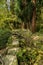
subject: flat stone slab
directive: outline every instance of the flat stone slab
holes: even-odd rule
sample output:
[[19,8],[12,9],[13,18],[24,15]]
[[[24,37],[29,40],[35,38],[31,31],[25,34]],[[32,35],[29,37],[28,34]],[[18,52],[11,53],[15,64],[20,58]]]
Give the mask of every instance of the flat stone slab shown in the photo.
[[18,65],[17,61],[17,57],[12,55],[7,55],[3,57],[3,58],[5,65]]
[[8,50],[8,54],[12,55],[16,55],[14,54],[16,53],[20,50],[22,50],[18,47],[13,47],[15,48],[11,48]]

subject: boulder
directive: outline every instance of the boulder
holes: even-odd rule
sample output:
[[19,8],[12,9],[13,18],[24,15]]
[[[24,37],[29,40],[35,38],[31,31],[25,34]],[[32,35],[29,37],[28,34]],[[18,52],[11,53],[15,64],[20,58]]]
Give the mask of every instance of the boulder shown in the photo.
[[18,65],[17,58],[16,56],[11,55],[7,55],[3,57],[3,58],[5,65]]
[[21,49],[18,47],[13,47],[15,48],[11,48],[8,50],[8,54],[13,55],[14,55]]

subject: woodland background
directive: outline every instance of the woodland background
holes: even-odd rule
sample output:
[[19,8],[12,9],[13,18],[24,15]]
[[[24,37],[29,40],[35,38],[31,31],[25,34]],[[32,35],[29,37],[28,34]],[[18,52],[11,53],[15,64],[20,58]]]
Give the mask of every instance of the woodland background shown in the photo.
[[43,0],[0,0],[0,65],[43,65]]

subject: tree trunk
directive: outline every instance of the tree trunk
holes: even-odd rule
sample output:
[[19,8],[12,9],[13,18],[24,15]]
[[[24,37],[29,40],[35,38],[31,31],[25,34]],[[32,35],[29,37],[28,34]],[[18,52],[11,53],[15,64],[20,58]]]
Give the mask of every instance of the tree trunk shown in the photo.
[[27,24],[27,30],[29,27],[28,22]]
[[6,0],[6,4],[8,12],[10,11],[10,0]]
[[36,0],[32,0],[32,1],[34,5],[33,15],[32,20],[32,32],[34,33],[36,29]]
[[24,22],[21,23],[21,28],[24,29]]
[[14,16],[14,0],[11,0],[11,8],[10,6],[11,10],[11,12]]

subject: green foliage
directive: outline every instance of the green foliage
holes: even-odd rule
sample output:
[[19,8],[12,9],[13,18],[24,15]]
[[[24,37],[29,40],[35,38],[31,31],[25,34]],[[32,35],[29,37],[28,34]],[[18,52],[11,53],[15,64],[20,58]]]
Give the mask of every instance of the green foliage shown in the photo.
[[[19,63],[19,65],[22,65],[22,64],[20,64],[20,63],[23,63],[23,64],[26,63],[26,65],[31,65],[35,63],[37,55],[38,56],[38,52],[36,50],[33,50],[32,49],[28,51],[29,50],[23,49],[22,50],[18,52],[17,57],[18,58],[18,63]],[[24,63],[23,62],[24,62]]]
[[9,38],[11,35],[11,33],[9,29],[5,28],[0,28],[0,49],[6,47],[7,44],[5,43],[7,43]]
[[[0,3],[0,49],[1,49],[7,46],[7,42],[10,47],[10,43],[12,43],[12,38],[10,37],[11,35],[11,31],[12,29],[13,30],[12,26],[13,27],[14,24],[15,28],[19,28],[19,26],[23,21],[26,25],[26,23],[31,22],[34,9],[35,5],[30,1],[32,0],[25,0],[27,1],[23,0],[10,0],[10,11],[7,10],[6,1],[7,0],[1,0]],[[41,50],[42,52],[43,48],[43,39],[40,35],[40,39],[37,40],[38,36],[32,37],[34,38],[31,37],[32,35],[31,31],[27,30],[19,30],[15,31],[15,29],[14,32],[12,31],[13,33],[15,33],[17,38],[19,41],[19,46],[21,49],[17,54],[18,63],[21,65],[22,65],[21,63],[23,63],[23,64],[24,65],[34,65],[34,64],[37,60],[37,56],[39,55],[38,51]],[[36,29],[38,33],[39,31],[39,35],[40,33],[43,34],[43,26],[39,24],[41,24],[40,22],[42,21],[42,23],[43,24],[43,21],[40,15],[41,15],[41,9],[43,6],[43,0],[37,0],[36,3],[36,20],[38,21],[36,27],[37,25],[37,29]]]
[[18,15],[21,19],[22,20],[25,22],[31,21],[33,11],[34,7],[34,5],[31,1],[27,2],[26,3],[27,4],[23,4],[24,2],[21,1],[20,5],[18,6],[20,6],[20,10],[22,10],[18,13],[20,14]]
[[34,7],[34,5],[31,1],[26,7],[24,11],[24,18],[26,19],[26,23],[28,21],[29,22],[30,20],[30,23],[32,18]]

